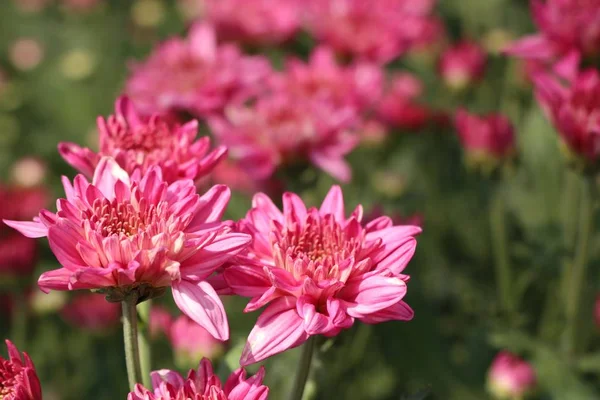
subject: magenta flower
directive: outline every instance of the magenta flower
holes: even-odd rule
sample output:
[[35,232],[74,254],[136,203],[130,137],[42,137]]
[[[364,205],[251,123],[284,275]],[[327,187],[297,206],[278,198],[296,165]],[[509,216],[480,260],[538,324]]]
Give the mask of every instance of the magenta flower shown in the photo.
[[503,351],[498,354],[491,365],[488,374],[488,389],[496,399],[516,399],[521,398],[528,392],[534,388],[536,384],[536,379],[535,372],[529,363],[510,353]]
[[5,359],[0,355],[0,398],[4,400],[42,400],[42,395],[40,383],[36,373],[35,367],[27,353],[23,353],[23,358],[15,346],[9,340],[5,340],[8,349],[9,359]]
[[569,87],[562,85],[555,79],[546,74],[539,74],[535,78],[536,96],[542,107],[548,115],[569,151],[590,163],[596,163],[600,155],[600,74],[595,69],[588,69],[577,75]]
[[356,114],[352,109],[347,107],[341,109],[328,101],[320,101],[313,99],[301,99],[281,92],[259,98],[251,107],[230,107],[226,112],[224,118],[218,117],[209,119],[209,126],[221,144],[228,146],[230,156],[256,180],[265,180],[271,177],[277,168],[299,162],[310,162],[342,182],[348,182],[351,177],[351,169],[343,158],[359,143],[359,137],[351,130],[355,126]]
[[235,40],[253,44],[267,44],[280,43],[292,37],[298,30],[300,26],[302,5],[300,0],[278,0],[275,6],[271,0],[204,0],[203,4],[206,19],[215,25],[219,36],[227,40]]
[[111,115],[108,119],[98,117],[98,128],[100,136],[100,151],[96,153],[87,148],[83,148],[73,143],[60,143],[59,148],[60,154],[67,162],[86,176],[91,177],[100,159],[104,156],[113,157],[121,167],[131,174],[138,168],[144,175],[151,167],[156,165],[161,167],[164,180],[171,183],[181,179],[197,180],[207,175],[223,157],[227,149],[220,146],[209,153],[210,140],[207,135],[196,141],[198,124],[195,120],[182,125],[170,123],[159,115],[153,115],[149,119],[139,115],[128,97],[121,97],[115,103],[115,115]]
[[163,180],[161,168],[152,167],[141,180],[134,180],[111,158],[102,158],[97,166],[91,185],[83,175],[78,175],[71,184],[67,179],[63,179],[67,199],[57,200],[57,214],[43,209],[33,222],[4,221],[28,237],[48,237],[49,245],[63,268],[43,273],[38,282],[41,290],[101,289],[118,301],[129,292],[136,291],[142,300],[171,285],[174,299],[180,309],[216,337],[223,340],[228,338],[228,324],[223,306],[215,291],[205,280],[223,263],[243,249],[250,240],[249,235],[234,233],[220,221],[230,196],[230,190],[222,185],[215,186],[201,197],[197,195],[193,180],[181,180],[169,185]]
[[363,226],[361,222],[363,212],[361,205],[357,207],[348,219],[345,215],[342,191],[338,186],[333,186],[320,207],[307,209],[301,199],[293,193],[283,194],[283,214],[265,194],[257,194],[253,200],[253,207],[240,223],[240,229],[253,235],[253,246],[233,261],[236,265],[226,268],[223,273],[226,281],[234,293],[252,298],[244,311],[251,312],[267,305],[250,334],[241,359],[241,365],[251,364],[301,344],[313,335],[334,336],[353,325],[355,319],[371,324],[392,320],[411,320],[414,312],[403,300],[406,293],[408,276],[401,274],[415,252],[416,242],[413,236],[422,231],[417,226],[394,226],[389,218],[381,217]]
[[170,330],[173,323],[173,318],[167,309],[164,308],[164,307],[153,305],[150,310],[149,323],[149,330],[151,338],[156,338],[162,335],[168,336]]
[[424,35],[429,35],[431,30],[431,13],[436,0],[381,0],[374,2],[367,2],[363,0],[311,0],[309,4],[306,24],[309,31],[321,42],[330,46],[340,53],[374,61],[381,63],[386,63],[403,54],[417,43],[422,44]]
[[219,379],[214,373],[210,361],[204,357],[200,363],[198,370],[190,370],[186,379],[176,372],[169,370],[161,370],[152,372],[152,380],[153,390],[149,390],[138,383],[133,392],[129,393],[128,400],[257,400],[267,400],[269,388],[262,384],[265,373],[263,366],[253,377],[247,378],[245,371],[241,368],[231,374],[223,387]]
[[238,47],[232,44],[218,45],[213,27],[203,23],[193,25],[187,39],[173,38],[159,45],[146,61],[133,65],[133,72],[126,85],[126,91],[143,114],[165,113],[169,111],[185,111],[197,116],[201,116],[220,111],[228,104],[243,101],[258,90],[262,82],[271,71],[268,60],[260,56],[252,57],[243,55]]
[[105,332],[118,325],[121,315],[121,308],[119,304],[107,302],[101,295],[92,293],[83,293],[75,296],[68,304],[64,306],[60,312],[60,316],[68,323],[83,330],[100,333]]
[[385,123],[394,128],[413,131],[423,128],[428,122],[432,116],[428,107],[419,103],[419,97],[421,97],[424,91],[423,85],[417,77],[408,73],[399,73],[392,77],[390,84],[377,108],[378,117]]
[[456,114],[455,123],[459,138],[468,156],[474,160],[489,160],[495,162],[512,155],[515,150],[515,140],[513,127],[510,121],[504,116],[497,114],[491,114],[484,116],[480,116],[468,113],[465,109],[459,109]]
[[451,88],[460,90],[482,79],[485,72],[486,60],[486,54],[483,48],[474,42],[467,41],[463,41],[445,50],[440,59],[438,66],[438,70],[445,83]]
[[525,37],[514,43],[507,49],[507,53],[520,57],[547,60],[556,59],[573,52],[588,56],[594,56],[600,54],[600,0],[531,0],[531,11],[534,21],[539,29],[539,33]]
[[204,328],[186,316],[183,315],[176,318],[171,325],[168,336],[175,354],[175,358],[178,366],[183,366],[187,367],[196,363],[198,359],[201,359],[205,357],[213,360],[224,352],[226,346],[223,342],[216,339]]

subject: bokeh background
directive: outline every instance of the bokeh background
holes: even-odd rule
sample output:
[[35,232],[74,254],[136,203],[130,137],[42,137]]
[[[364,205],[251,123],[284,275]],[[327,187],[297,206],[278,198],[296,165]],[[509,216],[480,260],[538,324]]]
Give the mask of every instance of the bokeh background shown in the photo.
[[[415,309],[415,320],[370,326],[358,324],[342,334],[319,359],[306,398],[321,399],[486,399],[486,373],[498,350],[509,349],[533,364],[539,381],[533,399],[600,399],[600,340],[594,322],[593,305],[598,286],[597,262],[591,264],[584,291],[585,336],[581,339],[587,355],[582,362],[564,361],[557,350],[563,325],[558,298],[560,269],[572,251],[562,232],[573,228],[572,190],[577,178],[564,165],[556,133],[533,98],[524,63],[499,52],[511,40],[534,31],[528,0],[442,0],[434,7],[432,17],[443,29],[430,40],[387,64],[386,73],[409,72],[422,84],[422,89],[409,103],[408,124],[384,125],[365,133],[362,143],[348,157],[354,173],[352,181],[343,185],[347,206],[363,204],[367,212],[384,212],[401,220],[421,223],[425,231],[418,239],[417,253],[406,271],[411,277],[406,301]],[[14,193],[4,196],[0,215],[16,208],[31,216],[42,205],[52,208],[52,199],[61,196],[60,175],[74,176],[76,172],[59,157],[56,144],[65,140],[96,147],[96,117],[112,114],[115,100],[122,91],[133,60],[143,60],[161,39],[184,34],[193,21],[202,17],[202,0],[0,0],[0,174],[3,190]],[[91,301],[68,311],[77,295],[61,293],[42,294],[34,284],[40,273],[58,266],[45,241],[39,240],[34,273],[16,278],[0,271],[1,304],[0,337],[10,337],[34,359],[47,399],[125,399],[127,384],[118,314]],[[451,119],[460,106],[476,113],[500,112],[514,123],[517,156],[503,166],[502,180],[495,171],[482,171],[465,157]],[[454,91],[439,72],[439,57],[446,47],[463,40],[475,41],[484,51],[487,60],[483,78]],[[514,299],[519,312],[509,317],[500,312],[496,291],[490,218],[502,218],[514,275]],[[259,313],[243,314],[244,300],[225,299],[233,335],[218,364],[220,374],[236,368],[242,344]],[[335,180],[314,168],[279,174],[286,187],[299,192],[308,204],[318,204]],[[245,46],[245,52],[268,55],[275,68],[282,68],[285,55],[308,56],[316,41],[303,29],[283,44],[268,46]],[[300,353],[295,349],[265,362],[273,399],[284,398]],[[188,369],[198,362],[176,357],[167,337],[156,334],[152,367]],[[249,193],[237,190],[227,213],[232,220],[242,217],[250,205]],[[493,198],[499,190],[506,195],[505,209],[494,217]],[[597,260],[598,235],[592,236],[590,260]],[[154,301],[177,315],[168,299]],[[419,109],[427,110],[427,119],[419,120]],[[0,241],[10,237],[4,230]],[[31,201],[30,211],[22,210]]]

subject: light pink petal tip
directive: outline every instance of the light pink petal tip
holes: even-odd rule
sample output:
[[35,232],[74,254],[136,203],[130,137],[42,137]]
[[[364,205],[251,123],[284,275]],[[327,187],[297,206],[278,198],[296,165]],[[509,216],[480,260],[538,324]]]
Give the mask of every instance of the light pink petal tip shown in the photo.
[[46,237],[48,234],[48,229],[45,225],[40,222],[34,221],[22,221],[2,220],[6,225],[18,231],[25,236],[31,238],[35,238]]

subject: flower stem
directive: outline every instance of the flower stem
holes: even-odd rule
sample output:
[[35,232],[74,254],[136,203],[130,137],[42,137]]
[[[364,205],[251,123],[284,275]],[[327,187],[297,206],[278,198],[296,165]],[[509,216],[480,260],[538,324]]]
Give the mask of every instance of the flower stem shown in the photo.
[[138,339],[137,312],[136,308],[137,298],[137,294],[132,294],[122,301],[123,325],[125,352],[128,379],[131,390],[133,390],[136,383],[142,382],[142,380]]
[[142,381],[145,387],[151,387],[150,373],[151,371],[151,352],[149,331],[151,300],[146,300],[137,306],[138,313],[140,317],[141,325],[139,331],[139,346],[141,367]]
[[312,335],[305,343],[302,348],[302,352],[301,357],[295,378],[294,385],[289,398],[291,400],[301,400],[303,396],[306,384],[310,371],[313,353],[314,352],[316,337]]
[[506,228],[506,215],[505,194],[502,185],[496,189],[490,205],[490,223],[492,244],[495,261],[496,283],[500,305],[502,309],[508,316],[512,316],[514,310],[513,305],[513,299],[511,289],[512,276],[509,257]]
[[587,265],[589,260],[589,249],[591,235],[593,230],[594,214],[593,210],[595,189],[594,189],[595,181],[590,177],[585,177],[582,183],[579,213],[578,230],[575,255],[570,273],[566,277],[566,296],[565,303],[566,325],[563,350],[568,357],[574,356],[576,351],[577,339],[578,313],[580,306],[585,282]]

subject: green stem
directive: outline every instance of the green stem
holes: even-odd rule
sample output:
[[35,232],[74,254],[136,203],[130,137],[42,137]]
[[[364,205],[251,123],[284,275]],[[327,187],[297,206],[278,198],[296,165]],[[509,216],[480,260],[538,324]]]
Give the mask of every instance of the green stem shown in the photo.
[[150,318],[151,300],[147,300],[147,301],[140,303],[137,308],[141,323],[140,326],[138,339],[139,343],[140,359],[141,365],[142,381],[145,387],[151,387],[151,381],[150,377],[151,367],[151,357],[150,334],[149,330]]
[[127,370],[129,385],[132,391],[136,384],[142,382],[140,359],[138,340],[137,312],[136,307],[137,299],[137,295],[132,294],[122,301],[123,325],[125,352]]
[[26,294],[22,291],[20,291],[14,295],[13,299],[14,303],[12,309],[10,331],[10,339],[18,348],[26,348],[27,325],[28,319],[28,300]]
[[295,378],[294,385],[289,398],[291,400],[301,400],[303,396],[306,384],[310,371],[313,353],[314,352],[316,336],[311,336],[302,347],[302,352]]
[[565,301],[566,325],[563,350],[566,356],[571,357],[575,355],[577,343],[577,335],[578,313],[581,305],[581,301],[585,282],[587,265],[589,260],[589,254],[590,240],[593,229],[594,215],[593,209],[595,192],[594,188],[595,182],[591,177],[585,177],[582,183],[579,213],[577,244],[574,260],[569,274],[565,276],[566,281],[566,297]]
[[505,193],[502,187],[497,187],[490,204],[490,223],[492,244],[495,261],[496,282],[499,301],[501,308],[507,315],[512,316],[514,303],[511,290],[512,276],[508,248],[506,228],[506,216]]

